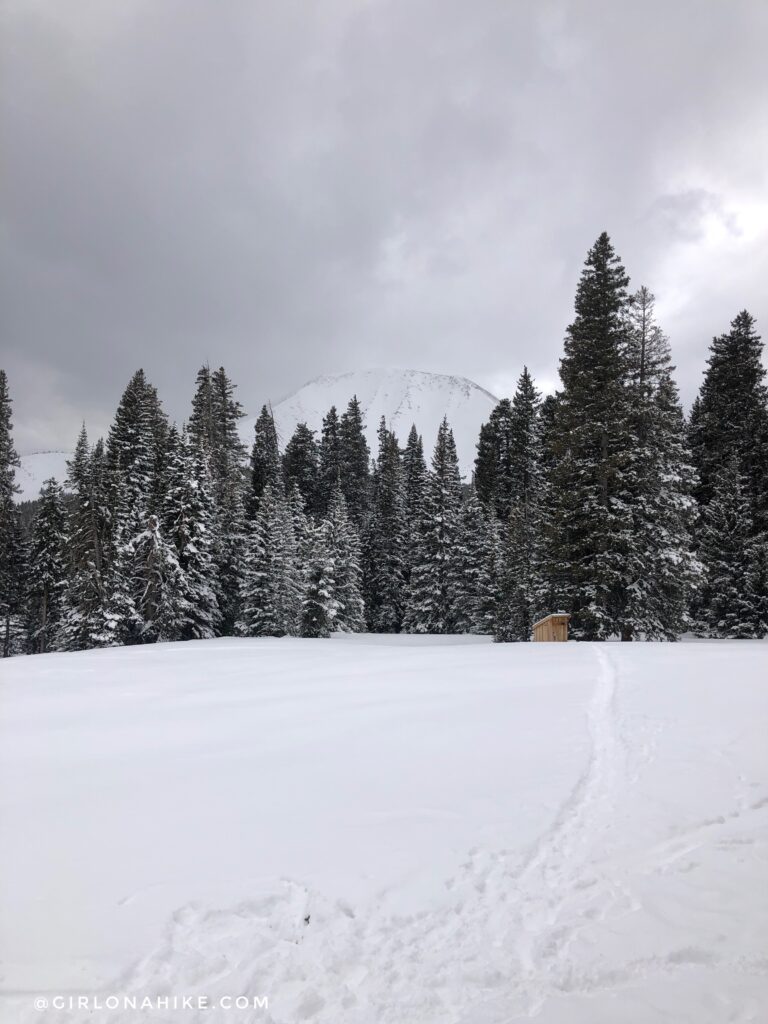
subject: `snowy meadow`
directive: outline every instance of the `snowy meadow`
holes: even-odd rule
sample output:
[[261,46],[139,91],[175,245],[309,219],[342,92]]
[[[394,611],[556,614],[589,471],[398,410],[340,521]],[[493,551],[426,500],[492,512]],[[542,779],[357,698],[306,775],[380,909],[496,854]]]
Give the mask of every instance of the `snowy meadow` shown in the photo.
[[[0,682],[0,855],[2,1020],[107,1023],[189,1020],[335,1024],[497,1024],[534,1018],[545,1024],[717,1024],[760,1020],[768,1002],[765,923],[768,918],[768,794],[766,754],[768,647],[759,641],[658,644],[492,644],[479,637],[361,635],[321,640],[228,638],[6,660]],[[156,1000],[169,994],[207,997],[212,1007],[204,1012],[57,1009],[52,999],[82,994]],[[267,1004],[243,1012],[218,1006],[222,996],[267,996]],[[53,1004],[41,1015],[33,1003],[42,996]]]

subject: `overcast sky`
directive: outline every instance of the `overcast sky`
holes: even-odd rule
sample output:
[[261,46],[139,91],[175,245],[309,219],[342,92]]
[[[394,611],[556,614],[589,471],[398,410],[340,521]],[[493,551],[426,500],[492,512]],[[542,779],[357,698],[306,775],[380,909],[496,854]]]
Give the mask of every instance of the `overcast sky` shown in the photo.
[[697,388],[710,340],[745,306],[768,334],[768,4],[763,0],[667,0],[663,2],[498,0],[0,0],[0,141],[3,163],[0,190],[0,363],[10,375],[18,450],[72,446],[81,419],[103,432],[132,370],[143,365],[173,418],[185,418],[197,368],[203,361],[227,366],[248,411],[281,398],[315,375],[387,365],[466,375],[500,396],[510,392],[523,363],[551,390],[583,258],[599,232],[607,229],[633,280],[654,290],[686,402]]

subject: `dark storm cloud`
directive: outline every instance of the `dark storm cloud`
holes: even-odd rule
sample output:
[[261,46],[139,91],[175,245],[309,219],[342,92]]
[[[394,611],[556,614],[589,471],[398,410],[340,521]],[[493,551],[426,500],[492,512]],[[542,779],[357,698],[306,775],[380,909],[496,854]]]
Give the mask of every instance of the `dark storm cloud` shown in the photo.
[[229,367],[248,409],[281,396],[316,374],[386,364],[465,374],[498,393],[510,389],[524,361],[545,384],[552,384],[585,250],[604,227],[610,231],[633,279],[654,289],[687,398],[696,387],[709,341],[744,306],[763,317],[768,215],[765,69],[768,5],[755,2],[576,3],[434,0],[403,2],[323,2],[6,0],[2,9],[2,203],[0,207],[2,360],[11,377],[19,448],[69,445],[82,416],[102,431],[131,370],[143,364],[174,417],[185,416],[197,366],[205,360]]

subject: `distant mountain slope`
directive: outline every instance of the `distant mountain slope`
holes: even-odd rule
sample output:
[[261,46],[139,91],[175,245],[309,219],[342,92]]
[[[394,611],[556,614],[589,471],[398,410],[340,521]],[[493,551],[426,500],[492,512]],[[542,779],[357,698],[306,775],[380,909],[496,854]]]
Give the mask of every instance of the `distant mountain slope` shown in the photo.
[[45,480],[54,477],[62,485],[67,475],[67,460],[72,459],[72,452],[62,451],[45,451],[20,456],[20,465],[15,472],[15,483],[21,488],[21,492],[16,495],[16,502],[30,501],[38,498],[40,489]]
[[[471,474],[479,430],[498,401],[492,394],[466,378],[441,374],[399,369],[374,369],[335,375],[323,375],[311,381],[273,407],[281,448],[285,446],[298,422],[304,421],[319,434],[324,416],[333,404],[341,414],[354,394],[358,396],[364,414],[368,442],[374,456],[377,449],[377,431],[382,414],[403,445],[413,422],[423,437],[426,457],[429,461],[440,422],[446,414],[455,436],[461,469],[466,478]],[[242,421],[242,435],[249,445],[253,434],[254,417]]]

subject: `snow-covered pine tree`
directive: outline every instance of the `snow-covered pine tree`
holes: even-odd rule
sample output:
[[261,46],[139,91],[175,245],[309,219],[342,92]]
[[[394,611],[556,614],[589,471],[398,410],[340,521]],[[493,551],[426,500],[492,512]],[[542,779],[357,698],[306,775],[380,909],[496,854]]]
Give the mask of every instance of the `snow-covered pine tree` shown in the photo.
[[23,605],[26,562],[24,540],[19,511],[14,502],[14,495],[19,491],[15,481],[15,470],[19,465],[19,460],[13,444],[11,401],[6,372],[0,369],[0,623],[3,658],[20,652],[23,640],[21,616]]
[[705,636],[734,639],[763,636],[766,624],[761,622],[761,598],[757,591],[749,494],[739,467],[738,457],[734,455],[711,481],[711,497],[702,510],[699,555],[704,568],[703,591],[700,611],[699,629]]
[[418,523],[418,535],[409,583],[403,631],[417,633],[451,633],[459,631],[459,603],[461,595],[461,480],[454,437],[445,417],[439,429]]
[[310,638],[326,638],[330,636],[336,614],[336,604],[333,596],[334,584],[334,568],[325,541],[325,530],[323,524],[310,526],[307,538],[307,553],[305,565],[300,630],[300,636]]
[[282,487],[275,488],[267,482],[261,495],[256,517],[251,526],[241,587],[241,610],[237,628],[238,635],[252,637],[298,635],[301,614],[301,590],[302,578],[291,511]]
[[509,414],[508,449],[502,479],[506,485],[500,501],[497,496],[496,511],[503,523],[501,533],[504,566],[500,583],[500,595],[495,637],[499,641],[528,641],[539,610],[543,590],[542,569],[543,556],[542,479],[541,397],[528,370],[525,366],[518,381]]
[[241,404],[234,396],[235,387],[222,366],[212,372],[206,364],[198,372],[188,429],[190,441],[207,456],[217,505],[226,504],[227,492],[233,490],[240,492],[244,479],[245,447],[240,439],[237,424],[244,414]]
[[406,446],[402,454],[403,499],[404,511],[404,534],[403,547],[405,582],[404,594],[407,594],[412,568],[417,558],[421,520],[425,498],[427,471],[423,450],[423,441],[413,424],[410,430]]
[[316,506],[316,492],[318,484],[319,464],[319,448],[313,431],[305,423],[299,422],[285,449],[282,459],[282,465],[286,488],[289,493],[294,484],[298,487],[309,511],[314,511]]
[[26,653],[27,647],[27,625],[25,611],[29,562],[28,541],[19,511],[14,508],[7,526],[11,558],[6,564],[2,580],[3,591],[0,597],[0,606],[3,612],[2,629],[2,657],[9,657]]
[[762,362],[762,342],[756,331],[754,318],[744,309],[732,322],[730,332],[713,339],[703,383],[691,415],[690,434],[694,464],[699,476],[696,497],[701,505],[706,506],[714,493],[716,479],[721,469],[735,457],[745,486],[752,519],[753,536],[768,531],[768,390],[765,383],[766,371]]
[[362,528],[368,515],[370,501],[370,453],[364,431],[364,424],[362,412],[357,396],[353,396],[339,421],[340,483],[347,505],[348,514],[359,532]]
[[540,591],[536,610],[538,614],[544,615],[560,607],[566,590],[564,567],[559,557],[558,546],[557,526],[564,518],[569,496],[559,491],[555,479],[555,470],[557,466],[558,432],[558,395],[550,394],[542,401],[539,413],[539,447],[540,453],[539,468],[540,480],[538,558],[540,577]]
[[68,464],[67,532],[69,561],[68,583],[63,596],[60,620],[55,642],[57,649],[69,651],[89,649],[112,641],[105,632],[104,610],[107,596],[105,579],[109,546],[111,513],[109,507],[108,474],[104,444],[101,439],[90,450],[86,429],[83,424],[72,459]]
[[54,478],[44,481],[32,525],[29,549],[29,566],[27,580],[28,649],[30,653],[45,653],[56,649],[56,635],[62,612],[63,599],[68,580],[68,569],[66,521],[62,488]]
[[192,400],[192,409],[188,423],[189,435],[200,448],[207,452],[212,452],[217,445],[219,425],[214,409],[214,401],[210,367],[206,362],[199,370],[196,377],[196,384],[195,393]]
[[558,492],[554,505],[557,555],[563,566],[564,589],[557,602],[572,613],[571,628],[576,639],[603,639],[623,632],[626,601],[625,568],[632,549],[632,470],[633,438],[627,359],[627,275],[605,232],[589,251],[577,290],[574,321],[568,329],[560,371],[563,386],[557,404],[556,456],[551,484]]
[[139,534],[144,532],[149,514],[155,511],[161,489],[162,469],[167,437],[166,422],[155,388],[147,382],[144,371],[140,369],[132,377],[121,398],[108,435],[106,450],[111,518],[111,552],[128,543]]
[[325,515],[336,489],[341,485],[342,459],[339,417],[336,409],[333,405],[323,420],[321,435],[318,454],[319,458],[318,476],[314,512],[320,516]]
[[515,503],[506,522],[500,525],[502,557],[501,579],[499,585],[499,602],[494,639],[500,642],[530,641],[533,624],[539,616],[542,589],[539,558],[539,519],[537,505],[520,500]]
[[492,411],[489,420],[481,428],[475,461],[474,484],[479,498],[485,506],[499,518],[505,520],[509,516],[515,483],[513,473],[513,416],[512,403],[507,399],[502,399]]
[[178,640],[183,638],[191,617],[185,594],[184,575],[180,567],[175,549],[162,535],[158,517],[153,514],[148,517],[146,529],[131,541],[125,564],[129,566],[128,585],[139,623],[138,641],[144,643]]
[[497,613],[499,573],[498,525],[492,512],[480,500],[473,487],[464,500],[461,508],[459,537],[456,549],[458,590],[455,606],[454,631],[489,635],[494,632]]
[[[148,573],[154,572],[154,566],[164,564],[165,542],[160,535],[157,515],[165,473],[164,463],[167,446],[167,422],[154,387],[147,382],[143,369],[135,373],[122,396],[107,438],[106,454],[110,531],[109,542],[105,547],[102,574],[105,598],[101,612],[103,628],[97,626],[101,644],[109,645],[147,642],[159,637],[159,630],[166,628],[166,610],[162,605],[165,595],[161,590],[157,602],[154,595],[158,581],[153,577],[149,592],[144,596]],[[174,571],[172,566],[166,570],[170,581]],[[140,537],[142,549],[137,557],[137,544]],[[146,565],[140,565],[145,551],[147,555]],[[157,616],[159,625],[153,623]]]
[[182,589],[185,620],[179,639],[207,639],[218,635],[221,619],[215,556],[217,545],[216,529],[218,524],[208,460],[205,454],[183,429],[180,435],[173,426],[169,434],[162,523],[165,536],[174,547],[182,575]]
[[682,410],[672,372],[668,340],[655,321],[653,294],[644,286],[630,299],[628,333],[629,389],[632,399],[632,430],[635,441],[632,457],[632,495],[633,541],[625,563],[625,584],[626,602],[623,614],[624,637],[674,641],[687,626],[687,608],[698,581],[699,565],[692,552],[692,529],[696,506],[691,494],[696,477],[690,459]]
[[251,495],[250,506],[252,515],[258,508],[265,488],[269,485],[273,492],[284,488],[280,455],[276,428],[271,408],[264,404],[255,424],[253,444],[251,454]]
[[363,549],[364,589],[368,627],[372,632],[395,633],[400,631],[404,610],[406,575],[405,551],[406,533],[401,455],[397,439],[394,433],[387,429],[385,420],[382,416],[378,432],[378,454],[371,482],[371,509],[362,537]]
[[[750,636],[755,628],[760,636],[768,627],[768,572],[765,568],[768,558],[768,392],[762,360],[762,342],[756,331],[754,319],[745,309],[733,320],[729,332],[713,340],[701,392],[692,409],[689,434],[694,463],[700,477],[695,493],[701,508],[705,511],[715,492],[715,484],[725,466],[735,459],[746,497],[749,514],[750,547],[756,570],[753,584],[755,592],[750,602],[750,618],[743,626]],[[697,603],[695,614],[711,618]],[[697,532],[697,541],[704,548],[704,542]]]
[[[477,453],[475,458],[472,482],[476,492],[483,504],[488,508],[492,508],[496,491],[497,463],[497,420],[494,416],[498,409],[498,404],[492,412],[488,421],[481,424],[478,442],[476,447]],[[509,399],[504,399],[505,404],[509,407]]]
[[357,531],[348,514],[346,500],[341,490],[337,489],[333,495],[325,518],[322,523],[322,541],[328,556],[328,579],[331,595],[329,606],[332,630],[346,632],[365,632],[365,609],[363,592],[361,543]]
[[104,602],[96,611],[91,626],[92,646],[104,647],[133,645],[143,642],[144,622],[136,605],[135,594],[140,587],[134,572],[133,555],[134,537],[113,546],[110,559],[103,574]]
[[240,563],[245,534],[245,508],[246,452],[238,432],[238,422],[244,415],[241,403],[235,399],[235,387],[222,366],[212,373],[206,365],[199,370],[188,431],[192,445],[206,454],[212,484],[216,518],[214,556],[217,592],[221,614],[219,633],[232,635],[238,611]]
[[297,483],[293,482],[287,490],[287,500],[293,524],[296,542],[300,550],[308,535],[312,524],[307,509],[307,503]]

